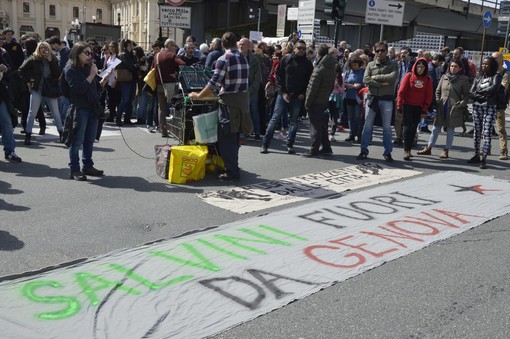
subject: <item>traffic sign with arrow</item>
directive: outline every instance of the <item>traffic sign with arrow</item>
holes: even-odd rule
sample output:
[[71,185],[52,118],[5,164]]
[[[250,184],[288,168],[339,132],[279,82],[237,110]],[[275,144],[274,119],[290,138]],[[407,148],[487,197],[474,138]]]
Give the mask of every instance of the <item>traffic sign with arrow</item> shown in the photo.
[[492,22],[492,13],[489,11],[485,11],[483,15],[483,24],[485,28],[489,28]]
[[403,23],[403,17],[404,13],[405,1],[372,0],[367,0],[365,19],[365,23],[387,25],[393,26],[397,26],[401,27]]

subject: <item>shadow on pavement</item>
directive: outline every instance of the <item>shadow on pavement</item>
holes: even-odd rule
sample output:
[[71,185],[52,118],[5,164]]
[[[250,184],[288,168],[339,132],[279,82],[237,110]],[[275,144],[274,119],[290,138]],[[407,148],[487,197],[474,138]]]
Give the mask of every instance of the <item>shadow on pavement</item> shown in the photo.
[[24,242],[20,240],[16,237],[10,234],[9,232],[0,230],[0,251],[11,251],[18,250],[24,247]]
[[[26,211],[30,209],[29,207],[24,206],[20,206],[9,203],[2,199],[0,199],[0,210],[11,211]],[[12,185],[8,183],[1,181],[0,182],[0,193],[3,194],[20,194],[24,193],[23,191],[11,188]]]
[[197,189],[193,188],[188,185],[172,185],[167,182],[151,182],[141,177],[136,177],[116,176],[107,174],[106,176],[97,178],[89,177],[87,179],[91,184],[106,188],[119,189],[131,189],[140,192],[161,192],[176,193],[180,192],[185,193],[202,193],[203,189]]

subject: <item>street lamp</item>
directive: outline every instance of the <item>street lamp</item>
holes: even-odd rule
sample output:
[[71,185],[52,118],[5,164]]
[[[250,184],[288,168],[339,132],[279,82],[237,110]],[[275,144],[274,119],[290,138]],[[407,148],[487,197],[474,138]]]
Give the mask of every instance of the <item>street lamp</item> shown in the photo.
[[[119,8],[118,7],[116,11],[117,13],[117,23],[119,27],[121,26],[120,22],[121,20],[121,9]],[[121,38],[123,38],[122,27],[120,29]]]
[[96,23],[96,17],[94,14],[92,17],[93,23]]
[[76,41],[80,40],[80,26],[81,24],[78,18],[76,18],[71,21],[72,28],[73,26],[74,33],[73,40]]

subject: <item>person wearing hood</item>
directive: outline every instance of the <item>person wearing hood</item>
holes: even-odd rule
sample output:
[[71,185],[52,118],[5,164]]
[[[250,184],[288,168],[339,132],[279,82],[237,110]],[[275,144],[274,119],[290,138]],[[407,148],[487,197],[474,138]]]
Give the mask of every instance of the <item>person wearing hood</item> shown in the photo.
[[398,91],[397,100],[397,112],[403,116],[404,160],[410,160],[411,154],[411,150],[416,133],[418,125],[421,119],[426,117],[429,108],[432,102],[433,91],[432,80],[428,73],[428,68],[427,61],[423,58],[419,58],[412,67],[411,72],[406,73],[402,80]]
[[333,155],[328,134],[328,115],[324,113],[328,106],[329,97],[334,85],[336,74],[335,70],[336,66],[336,60],[329,52],[330,48],[327,45],[323,44],[318,47],[318,59],[312,73],[306,90],[305,107],[308,113],[310,120],[310,137],[312,142],[310,150],[303,154],[304,157],[315,157],[321,155]]
[[462,73],[463,62],[459,59],[452,59],[448,70],[446,74],[442,75],[436,88],[435,93],[437,113],[434,119],[432,131],[427,146],[422,150],[417,152],[418,155],[432,155],[432,149],[435,145],[440,131],[444,127],[447,133],[445,146],[443,151],[439,157],[446,160],[449,156],[449,151],[452,147],[454,138],[454,131],[455,127],[461,127],[463,123],[463,112],[467,109],[467,105],[469,98],[470,84],[467,76]]

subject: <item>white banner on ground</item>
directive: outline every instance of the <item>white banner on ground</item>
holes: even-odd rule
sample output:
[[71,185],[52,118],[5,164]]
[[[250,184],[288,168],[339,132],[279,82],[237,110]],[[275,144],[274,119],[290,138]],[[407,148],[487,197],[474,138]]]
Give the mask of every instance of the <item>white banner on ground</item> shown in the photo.
[[383,168],[380,164],[366,162],[362,164],[323,172],[309,174],[273,181],[268,181],[256,184],[224,190],[220,190],[197,194],[202,199],[209,204],[238,213],[248,213],[308,199],[315,199],[332,195],[347,191],[361,188],[417,175],[422,172],[410,170]]
[[445,172],[380,186],[336,199],[324,200],[188,235],[113,253],[65,266],[5,279],[0,284],[0,325],[2,338],[192,338],[210,336],[283,306],[297,299],[303,298],[326,287],[447,238],[465,231],[510,212],[510,183],[459,172]]

